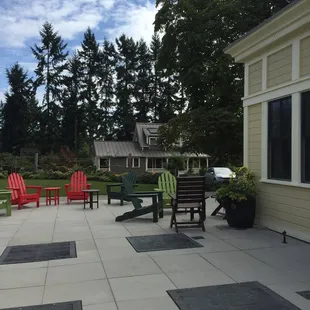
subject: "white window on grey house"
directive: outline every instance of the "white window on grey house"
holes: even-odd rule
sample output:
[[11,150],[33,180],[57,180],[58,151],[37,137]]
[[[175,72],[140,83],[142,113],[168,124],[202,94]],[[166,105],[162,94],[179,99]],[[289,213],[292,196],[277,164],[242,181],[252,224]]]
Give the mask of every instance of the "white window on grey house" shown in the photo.
[[268,178],[270,179],[290,181],[292,175],[291,171],[292,165],[291,166],[292,152],[291,146],[292,144],[292,110],[291,97],[286,97],[268,103]]
[[163,158],[148,158],[148,169],[163,169],[164,162]]
[[109,168],[109,159],[107,158],[100,158],[100,168],[103,169]]
[[310,183],[310,160],[309,162],[310,154],[310,91],[308,91],[301,94],[301,179],[302,183]]
[[132,168],[140,168],[140,158],[136,157],[132,158]]
[[159,138],[155,137],[149,137],[149,145],[153,145],[153,146],[157,145],[157,139]]
[[193,169],[199,169],[200,167],[200,159],[198,158],[191,158],[190,161],[190,167]]

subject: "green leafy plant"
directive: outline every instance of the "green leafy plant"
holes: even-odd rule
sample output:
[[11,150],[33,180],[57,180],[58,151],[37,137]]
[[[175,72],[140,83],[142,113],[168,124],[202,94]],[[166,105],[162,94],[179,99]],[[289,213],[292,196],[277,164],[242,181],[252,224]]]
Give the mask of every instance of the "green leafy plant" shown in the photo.
[[224,185],[217,189],[216,194],[217,200],[225,204],[227,202],[240,202],[246,200],[250,197],[256,197],[256,187],[253,174],[248,168],[243,166],[239,168],[234,169],[235,177],[230,179],[229,183]]

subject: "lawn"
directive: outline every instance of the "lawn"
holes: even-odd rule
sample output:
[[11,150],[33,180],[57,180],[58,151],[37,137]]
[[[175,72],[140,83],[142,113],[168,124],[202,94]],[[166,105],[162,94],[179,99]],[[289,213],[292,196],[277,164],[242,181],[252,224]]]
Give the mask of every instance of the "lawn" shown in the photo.
[[[28,185],[33,185],[42,186],[43,188],[43,189],[41,193],[42,198],[45,194],[44,188],[46,187],[61,187],[60,196],[65,196],[65,192],[64,185],[70,183],[70,181],[68,180],[35,180],[31,179],[33,180],[25,180],[25,184]],[[106,195],[106,185],[109,183],[103,182],[93,181],[89,181],[90,185],[91,183],[91,188],[95,189],[99,189],[101,195]],[[153,184],[139,184],[135,190],[138,191],[150,191],[155,190],[153,189],[157,187],[157,185]],[[7,180],[5,179],[1,179],[0,182],[0,189],[3,189],[8,186]]]

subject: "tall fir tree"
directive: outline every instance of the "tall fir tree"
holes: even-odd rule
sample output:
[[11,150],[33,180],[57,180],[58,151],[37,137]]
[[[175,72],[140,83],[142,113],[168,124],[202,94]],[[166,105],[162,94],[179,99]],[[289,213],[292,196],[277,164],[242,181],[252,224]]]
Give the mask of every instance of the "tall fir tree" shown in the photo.
[[100,99],[99,101],[100,105],[100,115],[101,120],[100,129],[100,136],[106,138],[110,139],[113,132],[113,128],[112,109],[114,104],[115,88],[115,68],[117,60],[117,55],[114,44],[106,40],[104,40],[101,53],[100,51],[100,63],[98,67],[98,80]]
[[100,97],[100,91],[98,83],[99,79],[100,54],[99,45],[92,30],[89,27],[84,34],[84,38],[82,42],[82,47],[78,54],[79,55],[82,73],[81,86],[81,99],[85,113],[85,118],[87,137],[88,143],[90,149],[94,139],[99,138],[100,134],[99,130],[101,122],[101,112],[98,105]]
[[118,52],[118,56],[116,68],[117,77],[116,88],[116,105],[114,115],[115,124],[117,128],[116,135],[119,140],[131,140],[132,138],[135,124],[133,103],[136,81],[136,71],[138,66],[137,45],[133,39],[123,35],[116,39],[116,43]]
[[73,54],[71,58],[68,61],[68,75],[64,79],[64,85],[62,105],[63,105],[62,130],[62,140],[64,145],[70,149],[74,149],[77,156],[78,154],[81,143],[85,138],[85,112],[84,108],[81,104],[81,85],[83,74],[81,66],[80,60],[77,54]]
[[35,115],[33,109],[37,110],[33,89],[33,85],[32,81],[22,67],[17,63],[7,70],[6,73],[10,90],[6,93],[2,111],[2,133],[3,151],[7,152],[11,152],[19,155],[20,149],[32,142],[31,138],[33,137],[31,133],[35,126],[35,121],[31,117]]
[[136,121],[141,122],[148,122],[150,119],[150,112],[152,112],[152,91],[151,87],[152,83],[152,68],[151,55],[148,47],[145,41],[142,38],[137,44],[137,61],[138,61],[136,77],[135,90],[134,96],[135,98],[134,106],[135,110],[135,117]]
[[47,152],[48,151],[54,150],[60,147],[58,138],[60,134],[59,130],[60,126],[61,107],[60,104],[64,74],[66,67],[66,58],[69,54],[66,50],[67,44],[65,44],[61,37],[54,29],[51,23],[46,22],[43,26],[40,32],[41,42],[40,46],[36,44],[31,49],[33,54],[38,62],[37,67],[35,70],[36,77],[35,84],[35,89],[44,85],[45,91],[42,104],[43,108],[42,121],[41,128],[44,129],[44,141],[40,142],[43,144],[43,151]]

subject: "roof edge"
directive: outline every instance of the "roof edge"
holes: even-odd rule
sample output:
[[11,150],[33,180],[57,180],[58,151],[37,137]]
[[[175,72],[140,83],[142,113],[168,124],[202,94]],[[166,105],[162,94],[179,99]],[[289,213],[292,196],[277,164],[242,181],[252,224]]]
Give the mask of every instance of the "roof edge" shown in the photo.
[[230,50],[235,47],[235,46],[248,38],[255,33],[256,33],[263,28],[272,22],[280,17],[286,12],[293,8],[298,7],[296,6],[306,0],[294,0],[296,1],[292,2],[282,9],[273,15],[245,34],[229,45],[224,49],[224,53],[229,54]]

